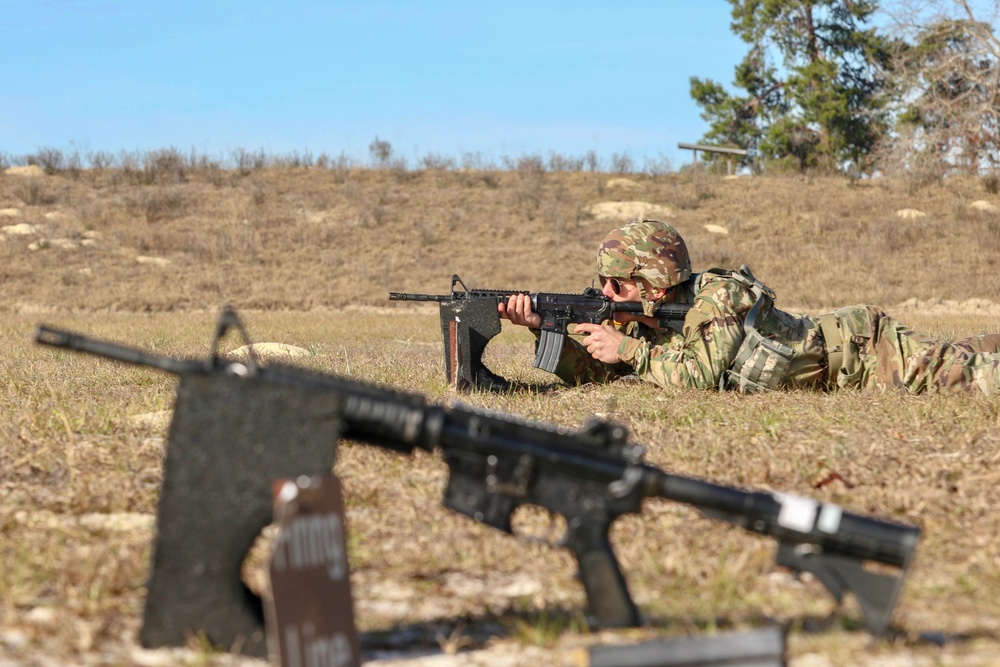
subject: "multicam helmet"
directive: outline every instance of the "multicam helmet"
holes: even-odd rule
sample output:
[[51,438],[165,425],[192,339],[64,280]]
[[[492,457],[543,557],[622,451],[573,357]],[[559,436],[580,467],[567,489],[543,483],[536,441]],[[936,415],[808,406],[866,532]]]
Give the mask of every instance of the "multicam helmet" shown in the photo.
[[653,287],[668,289],[688,279],[692,273],[690,259],[684,240],[674,228],[663,222],[655,220],[633,221],[612,231],[604,238],[597,254],[597,270],[599,275],[610,278],[645,279]]

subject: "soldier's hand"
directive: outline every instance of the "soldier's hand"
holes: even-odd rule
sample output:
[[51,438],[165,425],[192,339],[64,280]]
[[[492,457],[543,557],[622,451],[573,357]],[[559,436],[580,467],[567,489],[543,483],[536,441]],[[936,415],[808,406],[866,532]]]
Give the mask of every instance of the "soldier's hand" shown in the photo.
[[618,349],[624,337],[623,333],[611,326],[585,323],[575,325],[575,333],[581,333],[586,334],[581,342],[592,356],[599,361],[611,364],[619,362]]
[[541,316],[533,311],[531,305],[531,300],[529,294],[515,294],[508,298],[507,304],[501,303],[498,304],[498,311],[501,318],[507,319],[515,324],[532,328],[539,328],[541,324]]

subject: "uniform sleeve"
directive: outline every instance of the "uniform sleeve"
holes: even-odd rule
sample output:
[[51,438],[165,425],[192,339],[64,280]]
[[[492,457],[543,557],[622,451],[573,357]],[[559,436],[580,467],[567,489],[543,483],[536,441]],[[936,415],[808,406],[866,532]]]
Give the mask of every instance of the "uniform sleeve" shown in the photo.
[[665,336],[657,341],[627,337],[619,347],[619,357],[631,366],[640,378],[664,387],[714,388],[718,386],[722,373],[730,367],[744,338],[743,321],[754,301],[753,295],[735,280],[720,278],[705,282],[695,295],[692,308],[686,315],[682,335]]

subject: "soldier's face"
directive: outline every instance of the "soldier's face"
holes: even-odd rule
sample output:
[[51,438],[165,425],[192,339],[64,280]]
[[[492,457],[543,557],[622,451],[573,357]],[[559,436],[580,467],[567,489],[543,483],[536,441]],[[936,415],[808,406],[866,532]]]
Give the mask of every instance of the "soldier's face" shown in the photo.
[[623,302],[640,301],[640,294],[635,280],[616,278],[606,278],[601,275],[602,289],[602,293],[608,298],[617,302]]

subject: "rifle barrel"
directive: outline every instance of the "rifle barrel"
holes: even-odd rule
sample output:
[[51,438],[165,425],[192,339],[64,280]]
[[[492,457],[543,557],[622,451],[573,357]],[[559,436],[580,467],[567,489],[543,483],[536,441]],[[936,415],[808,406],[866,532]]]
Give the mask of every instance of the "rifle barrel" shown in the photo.
[[441,295],[417,294],[394,292],[389,292],[389,300],[398,301],[417,301],[444,302],[451,301],[454,297],[451,295]]
[[777,538],[816,545],[827,551],[902,567],[915,547],[921,530],[917,527],[890,522],[851,513],[838,506],[795,495],[745,491],[737,488],[721,486],[701,480],[658,471],[658,495],[663,498],[690,504],[710,514],[718,513],[751,531]]
[[35,340],[39,343],[55,347],[90,353],[131,364],[154,367],[169,372],[179,374],[206,370],[205,361],[177,359],[144,352],[140,350],[109,342],[97,340],[40,324],[36,331]]

